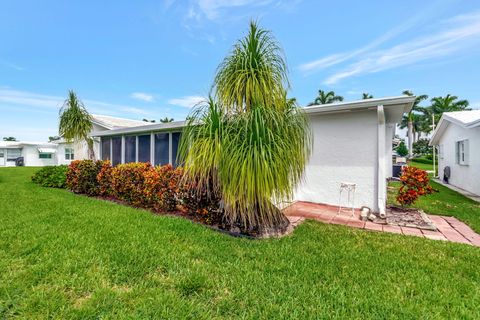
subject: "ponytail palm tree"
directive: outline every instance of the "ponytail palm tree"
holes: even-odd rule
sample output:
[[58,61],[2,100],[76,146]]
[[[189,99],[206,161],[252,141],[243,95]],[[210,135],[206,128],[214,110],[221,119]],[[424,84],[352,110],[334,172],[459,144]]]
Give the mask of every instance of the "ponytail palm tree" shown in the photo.
[[73,90],[69,90],[68,97],[60,110],[60,114],[59,133],[67,142],[86,143],[88,147],[88,157],[93,160],[95,156],[93,148],[93,139],[89,135],[92,129],[92,118],[86,109],[82,101],[77,96]]
[[259,28],[255,22],[251,22],[249,33],[234,46],[232,51],[219,66],[212,89],[212,97],[206,104],[195,111],[190,117],[182,138],[180,153],[185,165],[185,177],[198,183],[218,194],[222,201],[225,219],[231,223],[239,223],[247,230],[255,230],[263,232],[267,230],[283,231],[288,225],[288,221],[275,204],[291,199],[296,185],[301,179],[311,148],[311,135],[306,116],[296,104],[295,100],[287,98],[288,81],[286,64],[281,49],[269,31]]

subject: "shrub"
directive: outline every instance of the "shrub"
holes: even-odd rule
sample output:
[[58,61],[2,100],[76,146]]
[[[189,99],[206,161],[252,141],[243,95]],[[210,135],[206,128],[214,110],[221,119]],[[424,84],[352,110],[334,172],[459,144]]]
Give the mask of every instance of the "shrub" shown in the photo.
[[183,171],[180,167],[176,169],[169,165],[165,165],[163,166],[158,166],[144,172],[144,195],[147,207],[151,207],[157,211],[172,211],[176,209],[178,203],[177,196],[179,192],[179,181]]
[[435,191],[433,189],[429,184],[429,178],[427,172],[418,168],[409,166],[402,167],[402,175],[400,178],[402,186],[399,189],[396,199],[402,206],[412,205],[421,196],[425,195],[430,194]]
[[403,141],[397,146],[396,151],[399,156],[404,157],[408,155],[408,150],[404,142]]
[[105,160],[107,161],[103,161],[101,168],[97,176],[97,180],[99,189],[99,194],[103,196],[112,196],[113,194],[112,183],[112,174],[113,168],[109,160]]
[[220,198],[213,193],[203,188],[200,190],[197,184],[191,182],[182,184],[181,183],[179,190],[179,199],[182,205],[188,214],[207,224],[223,224],[223,211],[220,204]]
[[40,185],[45,187],[64,188],[66,187],[66,181],[67,165],[60,165],[58,166],[47,166],[42,168],[38,171],[31,177],[32,181]]
[[111,182],[112,194],[117,198],[135,206],[143,206],[149,203],[144,191],[145,187],[145,173],[153,168],[149,163],[128,163],[118,165],[113,168],[111,174]]
[[68,168],[67,173],[67,177],[66,184],[68,188],[75,193],[86,194],[91,196],[99,194],[99,185],[97,180],[97,176],[102,168],[103,161],[84,160],[76,160],[72,161]]
[[413,153],[418,156],[429,155],[431,156],[433,151],[431,146],[429,146],[430,139],[419,139],[419,140],[415,142],[414,141],[412,145],[413,149]]

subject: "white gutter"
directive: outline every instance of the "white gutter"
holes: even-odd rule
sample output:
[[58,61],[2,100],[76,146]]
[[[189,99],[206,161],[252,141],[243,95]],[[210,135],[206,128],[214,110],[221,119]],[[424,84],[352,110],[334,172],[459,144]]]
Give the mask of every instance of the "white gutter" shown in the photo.
[[377,154],[377,201],[378,211],[381,218],[386,218],[386,181],[385,166],[386,162],[385,157],[386,136],[385,115],[384,109],[383,105],[378,105],[377,107],[378,127],[377,125],[378,130],[377,135],[378,135]]

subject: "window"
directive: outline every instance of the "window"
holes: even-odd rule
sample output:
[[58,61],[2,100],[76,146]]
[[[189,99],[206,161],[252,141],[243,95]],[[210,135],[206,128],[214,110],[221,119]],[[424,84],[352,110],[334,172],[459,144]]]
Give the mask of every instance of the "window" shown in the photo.
[[14,161],[18,158],[21,157],[21,149],[7,149],[7,161]]
[[443,159],[444,157],[444,148],[443,144],[439,145],[438,146],[438,157],[439,159]]
[[101,140],[101,149],[102,160],[110,160],[111,158],[111,148],[110,150],[111,144],[111,139],[109,138],[102,137]]
[[111,138],[112,150],[112,159],[111,159],[113,167],[114,166],[120,164],[122,159],[121,158],[121,152],[122,138],[120,137],[113,137]]
[[154,135],[155,139],[155,155],[154,159],[155,161],[155,165],[164,165],[169,163],[169,133],[158,133]]
[[39,153],[39,158],[42,159],[52,159],[52,154],[50,153]]
[[469,145],[468,140],[463,140],[461,141],[457,141],[456,144],[456,163],[462,165],[468,165],[469,149]]
[[136,160],[136,137],[134,136],[125,136],[125,163],[135,162]]
[[74,149],[72,148],[65,148],[65,160],[74,160]]
[[179,132],[174,132],[176,133],[172,133],[172,162],[175,167],[178,166],[177,156],[179,143],[181,135],[181,133]]
[[140,135],[142,136],[138,136],[138,161],[141,162],[150,162],[150,135]]

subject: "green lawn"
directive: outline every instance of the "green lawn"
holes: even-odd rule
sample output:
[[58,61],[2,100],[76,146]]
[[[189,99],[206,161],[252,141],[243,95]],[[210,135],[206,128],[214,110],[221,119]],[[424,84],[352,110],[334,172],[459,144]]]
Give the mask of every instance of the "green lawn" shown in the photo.
[[423,170],[429,171],[433,171],[433,164],[428,164],[417,162],[416,162],[415,159],[411,160],[409,162],[410,167],[411,166],[416,167]]
[[405,319],[480,318],[480,249],[466,245],[391,234],[383,234],[316,222],[308,222],[300,226],[293,235],[281,239],[255,240],[233,238],[180,218],[153,215],[148,212],[72,194],[64,190],[42,188],[31,183],[29,177],[35,170],[30,168],[1,168],[0,174],[0,318],[79,318],[134,319],[138,318],[195,319],[279,319],[359,318],[364,319],[401,318]]
[[[480,233],[480,203],[465,197],[457,192],[433,181],[431,181],[432,187],[439,192],[419,198],[414,207],[421,209],[430,214],[440,215],[453,216],[463,221],[469,225],[478,233]],[[390,182],[388,191],[389,203],[397,205],[399,204],[395,201],[396,192],[400,185],[400,182]]]

